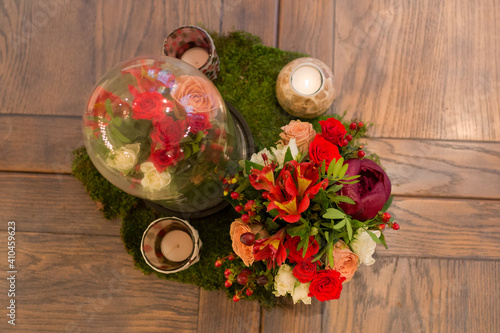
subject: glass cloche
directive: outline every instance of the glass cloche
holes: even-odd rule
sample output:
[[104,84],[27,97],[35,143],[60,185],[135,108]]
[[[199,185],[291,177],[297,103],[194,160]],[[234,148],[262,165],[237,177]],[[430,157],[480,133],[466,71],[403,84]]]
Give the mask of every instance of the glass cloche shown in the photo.
[[222,203],[221,176],[235,171],[238,160],[245,158],[247,151],[246,139],[228,111],[220,94],[211,81],[202,73],[190,65],[178,59],[170,57],[147,58],[139,57],[120,63],[101,78],[91,96],[85,113],[83,129],[86,148],[92,161],[101,174],[114,185],[132,195],[152,201],[172,211],[188,215],[212,210]]

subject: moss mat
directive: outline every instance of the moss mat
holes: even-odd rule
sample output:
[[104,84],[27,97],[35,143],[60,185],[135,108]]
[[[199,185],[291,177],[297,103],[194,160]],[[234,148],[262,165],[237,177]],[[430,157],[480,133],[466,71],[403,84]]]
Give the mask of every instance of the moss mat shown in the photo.
[[[146,206],[142,200],[127,194],[112,185],[99,173],[90,160],[84,147],[74,151],[73,175],[83,183],[90,195],[102,208],[102,212],[107,219],[122,218],[121,235],[127,252],[133,257],[136,266],[146,274],[153,273],[164,279],[194,284],[208,290],[225,289],[231,298],[234,294],[237,283],[227,290],[224,286],[224,270],[232,263],[226,261],[220,269],[213,265],[217,258],[227,256],[232,249],[229,234],[229,225],[238,214],[230,207],[212,216],[201,219],[191,219],[190,223],[198,230],[203,243],[200,262],[182,272],[167,275],[156,272],[145,263],[140,252],[140,244],[143,232],[151,222],[163,215]],[[275,48],[263,46],[259,38],[244,32],[234,32],[226,36],[212,34],[220,60],[220,77],[214,82],[224,99],[234,105],[246,119],[254,137],[256,149],[274,145],[281,131],[280,127],[288,123],[293,117],[289,115],[279,106],[275,94],[275,82],[280,70],[290,61],[307,55],[291,52],[286,52]],[[258,287],[249,299],[256,299],[266,306],[275,305],[277,299],[262,287]],[[317,126],[317,119],[309,120]]]

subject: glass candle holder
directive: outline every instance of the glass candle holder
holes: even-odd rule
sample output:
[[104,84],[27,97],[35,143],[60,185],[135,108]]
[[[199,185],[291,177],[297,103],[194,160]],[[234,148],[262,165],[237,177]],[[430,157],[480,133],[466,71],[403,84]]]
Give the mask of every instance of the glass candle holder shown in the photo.
[[141,243],[141,252],[147,264],[155,270],[165,274],[175,273],[187,269],[192,265],[199,261],[199,254],[202,243],[196,230],[187,221],[174,217],[166,217],[153,221],[144,232]]
[[216,80],[219,70],[219,59],[215,49],[215,46],[211,37],[206,31],[199,27],[195,26],[181,26],[170,33],[164,41],[163,50],[164,55],[180,59],[190,64],[205,74],[209,78],[212,80]]
[[304,118],[314,118],[324,113],[331,105],[334,99],[334,83],[333,74],[328,66],[320,60],[313,58],[307,57],[296,59],[286,65],[280,72],[277,79],[276,88],[276,94],[278,101],[284,110],[294,116]]

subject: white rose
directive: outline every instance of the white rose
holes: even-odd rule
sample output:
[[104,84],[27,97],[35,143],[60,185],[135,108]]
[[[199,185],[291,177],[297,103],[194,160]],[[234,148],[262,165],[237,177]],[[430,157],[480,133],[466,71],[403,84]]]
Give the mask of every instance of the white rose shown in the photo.
[[[354,253],[359,257],[359,264],[363,263],[366,265],[372,265],[376,262],[372,257],[376,247],[376,244],[371,237],[364,229],[360,228],[357,232],[354,239],[350,244]],[[380,231],[371,231],[378,237],[380,236]]]
[[309,292],[309,290],[310,282],[306,283],[302,283],[298,282],[300,283],[296,286],[291,294],[294,304],[295,304],[300,301],[301,301],[305,304],[311,304],[311,297],[308,296]]
[[264,154],[265,154],[270,161],[275,161],[275,158],[267,148],[264,148],[264,149],[260,151],[257,153],[252,154],[250,161],[257,164],[264,165],[265,165],[263,156],[261,155]]
[[111,167],[125,174],[134,168],[137,163],[139,151],[140,151],[140,142],[135,144],[129,144],[121,147],[113,152],[110,157],[106,159],[106,164]]
[[293,275],[292,268],[286,264],[282,264],[276,276],[275,275],[274,290],[275,288],[274,294],[278,296],[284,296],[288,293],[292,293],[294,289],[295,284],[299,280]]
[[160,173],[157,171],[152,162],[146,162],[141,164],[140,169],[145,175],[141,181],[141,185],[146,189],[152,191],[158,191],[163,189],[169,185],[171,181],[171,175],[167,171]]
[[279,165],[282,166],[284,163],[285,158],[286,154],[288,148],[290,148],[292,155],[293,159],[297,159],[296,158],[299,152],[296,143],[296,139],[292,138],[287,145],[278,144],[275,148],[271,148],[272,152],[274,155]]

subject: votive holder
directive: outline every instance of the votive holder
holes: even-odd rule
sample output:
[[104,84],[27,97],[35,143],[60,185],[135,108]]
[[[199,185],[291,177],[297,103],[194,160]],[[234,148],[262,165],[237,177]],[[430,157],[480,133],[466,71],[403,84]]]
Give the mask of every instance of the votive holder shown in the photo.
[[295,59],[283,67],[278,76],[276,84],[276,95],[279,103],[285,111],[296,117],[305,118],[314,118],[324,113],[332,105],[334,98],[334,79],[333,74],[329,67],[323,62],[318,59],[309,57]]
[[201,28],[196,26],[187,25],[179,27],[170,33],[165,40],[163,46],[163,54],[167,56],[178,58],[192,65],[204,73],[209,79],[214,80],[216,79],[220,68],[220,64],[213,40],[207,32]]
[[186,221],[176,217],[166,217],[155,220],[151,223],[144,232],[141,243],[141,252],[147,264],[156,271],[166,274],[174,273],[188,269],[192,265],[199,261],[199,255],[202,244],[197,231]]

